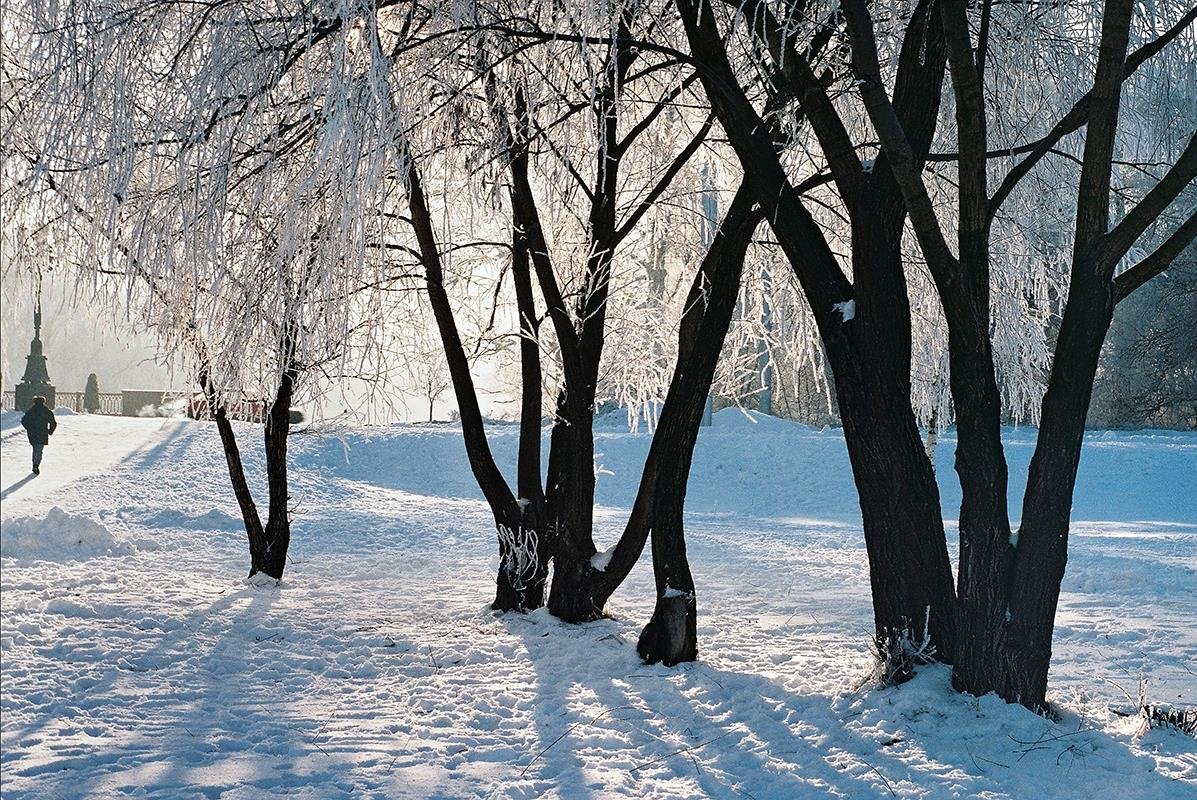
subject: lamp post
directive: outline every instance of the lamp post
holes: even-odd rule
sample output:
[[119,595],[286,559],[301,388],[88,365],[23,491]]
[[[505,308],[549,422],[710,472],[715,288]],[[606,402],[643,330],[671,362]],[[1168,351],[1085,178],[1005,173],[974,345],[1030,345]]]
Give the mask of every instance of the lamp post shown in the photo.
[[40,337],[41,318],[40,299],[34,313],[34,337],[31,342],[24,375],[15,390],[15,405],[18,410],[27,411],[33,404],[33,396],[44,396],[47,406],[52,409],[55,407],[55,386],[50,383],[47,367],[47,359],[43,352],[43,347]]

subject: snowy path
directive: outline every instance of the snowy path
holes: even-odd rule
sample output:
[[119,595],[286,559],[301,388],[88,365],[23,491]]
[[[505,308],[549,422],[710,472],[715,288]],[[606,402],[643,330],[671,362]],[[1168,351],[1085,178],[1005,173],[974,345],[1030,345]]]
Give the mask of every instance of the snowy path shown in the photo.
[[[1197,465],[1197,435],[1122,435],[1085,450],[1051,689],[1064,714],[1058,725],[990,698],[972,699],[948,693],[946,671],[932,668],[898,690],[877,691],[867,683],[868,581],[850,480],[839,434],[786,426],[725,426],[702,434],[692,482],[687,534],[699,593],[701,662],[674,669],[639,665],[632,645],[651,607],[651,573],[644,563],[611,601],[612,618],[584,626],[564,626],[543,612],[497,618],[487,610],[494,556],[490,522],[462,460],[460,432],[450,427],[403,427],[294,438],[295,539],[283,588],[245,585],[244,540],[213,431],[199,422],[70,418],[81,465],[63,469],[55,492],[16,490],[4,502],[5,538],[19,515],[44,515],[52,503],[102,524],[129,555],[88,557],[49,547],[2,559],[0,779],[4,799],[47,798],[582,798],[1143,798],[1197,798],[1197,741],[1165,730],[1134,736],[1134,723],[1109,714],[1145,673],[1151,700],[1197,705],[1197,515],[1186,467]],[[618,534],[647,438],[609,432],[598,437],[604,468],[599,519],[604,544]],[[510,461],[516,436],[499,430],[497,456]],[[1169,495],[1145,496],[1162,474],[1172,474]],[[252,473],[261,471],[255,441],[244,440]],[[1013,432],[1012,476],[1018,468],[1020,432]],[[4,442],[5,487],[12,457]]]
[[0,441],[0,498],[5,516],[42,510],[50,502],[66,508],[74,501],[68,487],[75,482],[106,473],[118,463],[137,458],[139,453],[147,453],[158,443],[180,430],[180,421],[151,418],[144,419],[66,414],[59,412],[58,426],[44,454],[41,475],[34,476],[30,469],[31,450],[17,413],[4,413]]

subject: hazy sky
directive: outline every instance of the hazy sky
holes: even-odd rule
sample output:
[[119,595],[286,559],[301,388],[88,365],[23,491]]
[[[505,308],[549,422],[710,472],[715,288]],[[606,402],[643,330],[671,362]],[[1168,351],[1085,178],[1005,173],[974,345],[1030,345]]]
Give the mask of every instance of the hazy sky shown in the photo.
[[[74,293],[59,281],[46,279],[42,294],[43,325],[41,334],[52,383],[61,391],[83,391],[89,372],[96,372],[102,392],[144,388],[179,388],[184,382],[157,360],[153,337],[134,333],[128,325],[118,324],[111,309],[102,311],[74,299]],[[33,331],[33,294],[28,276],[11,269],[5,271],[0,283],[0,363],[4,390],[11,390],[22,377]]]
[[[159,361],[153,336],[118,320],[119,312],[90,303],[62,281],[46,278],[42,294],[43,325],[41,334],[51,381],[59,391],[83,391],[89,373],[96,372],[101,392],[116,392],[127,389],[168,389],[187,391],[193,388],[185,375]],[[12,390],[23,375],[33,331],[33,294],[29,277],[18,270],[8,268],[0,279],[0,367],[4,390]],[[359,420],[378,423],[400,420],[425,420],[428,415],[427,398],[394,387],[378,388],[371,395],[365,387],[348,383],[327,393],[319,407],[303,408],[310,417],[334,417],[347,414]],[[483,391],[482,402],[485,412],[502,415],[519,411],[503,398]],[[434,404],[434,416],[440,420],[447,419],[455,408],[451,392],[444,392]],[[483,366],[478,376],[482,389],[498,380]]]

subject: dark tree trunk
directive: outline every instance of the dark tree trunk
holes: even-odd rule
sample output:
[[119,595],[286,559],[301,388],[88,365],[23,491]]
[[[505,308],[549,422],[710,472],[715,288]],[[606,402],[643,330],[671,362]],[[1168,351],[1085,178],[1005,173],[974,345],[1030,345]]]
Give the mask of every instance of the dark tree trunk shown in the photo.
[[287,446],[289,419],[295,376],[293,356],[287,359],[277,392],[267,415],[264,434],[268,490],[268,521],[263,525],[245,474],[235,433],[225,407],[206,369],[201,370],[200,383],[206,399],[209,413],[216,425],[221,442],[232,486],[246,530],[250,554],[250,577],[261,572],[280,581],[285,569],[290,537],[288,505]]
[[988,671],[998,695],[1036,710],[1044,707],[1056,609],[1066,561],[1070,513],[1085,424],[1101,347],[1111,322],[1115,300],[1113,269],[1122,252],[1110,252],[1109,207],[1112,162],[1132,10],[1131,0],[1108,0],[1105,10],[1079,187],[1075,240],[1068,300],[1065,307],[1041,414],[1039,435],[1029,470],[1021,527],[1013,556],[1013,571],[1005,583],[1004,640]]
[[596,552],[592,534],[594,494],[593,392],[584,392],[585,387],[567,384],[560,394],[550,439],[547,496],[547,507],[554,538],[553,571],[548,607],[553,615],[567,622],[584,622],[601,618],[606,596],[596,596],[591,561]]
[[755,193],[743,184],[736,194],[687,299],[687,308],[680,327],[678,360],[654,438],[662,442],[652,478],[651,544],[657,597],[654,613],[638,639],[637,650],[644,662],[670,665],[697,659],[696,592],[686,553],[683,513],[689,473],[706,400],[735,306],[747,247],[763,215],[755,201]]
[[212,387],[205,382],[204,387],[208,400],[209,412],[215,422],[224,454],[232,488],[240,509],[248,540],[251,564],[249,573],[250,577],[257,572],[260,559],[259,555],[265,538],[265,532],[254,500],[247,481],[234,431],[223,404],[218,400]]
[[879,371],[870,371],[868,362],[847,364],[842,360],[832,363],[844,433],[859,499],[869,564],[876,639],[886,678],[894,682],[906,679],[916,658],[952,661],[956,646],[954,594],[937,487],[908,398],[892,384],[886,384]]
[[[950,385],[955,409],[958,441],[955,465],[963,490],[959,520],[960,554],[958,581],[958,645],[953,675],[956,688],[971,687],[980,664],[991,658],[1001,622],[994,614],[991,576],[1006,576],[1012,551],[1007,506],[1007,471],[1000,431],[1001,398],[997,387],[990,335],[989,240],[985,114],[983,98],[984,33],[974,53],[962,3],[944,0],[933,19],[941,26],[956,99],[956,118],[960,141],[960,188],[958,236],[959,259],[935,248],[926,247],[948,322]],[[921,241],[929,241],[926,230]]]
[[[753,209],[750,192],[740,191],[705,258],[688,307],[702,310],[703,304],[694,302],[717,270],[726,277],[720,281],[720,311],[706,320],[702,314],[685,314],[680,334],[679,361],[646,461],[637,496],[628,524],[602,570],[593,564],[594,548],[569,550],[560,529],[555,529],[554,574],[548,608],[558,617],[577,622],[600,618],[607,600],[632,569],[652,533],[660,609],[641,641],[640,651],[646,658],[671,663],[693,659],[696,654],[694,588],[686,558],[681,515],[690,460],[718,355],[732,312],[723,307],[733,306],[745,249],[762,212]],[[550,465],[550,490],[554,489],[554,467]],[[588,437],[591,429],[587,424],[582,434]]]
[[618,146],[617,98],[632,55],[626,43],[616,46],[608,84],[598,96],[595,108],[600,138],[596,162],[596,176],[589,217],[590,248],[583,291],[577,305],[578,332],[574,369],[566,370],[564,387],[559,395],[551,437],[546,500],[555,543],[553,555],[554,568],[548,604],[551,614],[568,622],[584,622],[602,617],[606,596],[596,596],[592,559],[596,552],[593,536],[593,514],[595,479],[593,424],[599,370],[605,341],[605,320],[612,260],[617,243],[616,208],[621,151]]
[[541,401],[542,379],[537,321],[530,271],[529,249],[522,219],[516,210],[513,237],[513,278],[520,322],[521,410],[517,470],[517,505],[521,516],[500,531],[500,564],[494,607],[540,608],[544,603],[544,590],[547,579],[549,560],[555,546],[545,525],[546,505],[541,480]]
[[[290,422],[290,408],[293,396],[295,375],[293,364],[288,363],[283,373],[275,398],[267,413],[264,435],[268,490],[268,519],[251,574],[262,572],[276,579],[281,579],[285,568],[290,538],[289,494],[287,457]],[[289,341],[285,346],[291,351],[294,345]],[[287,362],[293,362],[293,356],[289,356]]]
[[[548,604],[551,613],[568,622],[584,622],[601,617],[606,599],[622,579],[615,580],[594,567],[593,512],[595,481],[593,423],[599,370],[605,339],[605,320],[612,260],[619,244],[701,144],[711,125],[704,125],[675,158],[643,200],[617,225],[620,162],[631,144],[669,104],[659,103],[619,139],[619,98],[638,51],[630,44],[629,22],[638,11],[629,7],[624,13],[605,68],[605,80],[592,105],[599,137],[588,223],[590,244],[584,282],[573,316],[567,308],[556,279],[527,176],[527,148],[529,125],[523,96],[518,90],[514,99],[517,127],[508,133],[512,143],[512,208],[526,237],[528,253],[560,345],[564,384],[556,402],[542,515],[537,511],[544,539],[550,543],[554,574]],[[638,553],[646,536],[633,548]]]
[[[923,619],[931,626],[930,632],[913,628],[916,635],[933,644],[932,658],[951,662],[956,656],[960,639],[954,612],[955,598],[933,461],[922,445],[910,400],[911,339],[910,314],[902,252],[907,209],[890,165],[890,154],[883,148],[871,173],[872,196],[859,199],[853,212],[853,264],[862,324],[878,321],[861,348],[891,365],[876,364],[872,371],[888,384],[875,393],[892,403],[895,422],[884,426],[896,440],[893,450],[909,463],[909,471],[891,479],[892,502],[912,505],[904,525],[925,525],[929,534],[917,538],[921,550],[913,567],[928,580]],[[934,2],[923,0],[916,7],[904,37],[893,95],[893,110],[906,131],[913,161],[920,168],[929,150],[937,126],[947,57],[942,27]],[[902,541],[901,532],[879,538],[888,543]]]
[[408,167],[407,184],[412,221],[425,273],[425,284],[445,356],[458,406],[469,464],[494,516],[499,545],[500,565],[496,580],[496,595],[492,607],[500,611],[523,611],[539,607],[543,603],[544,573],[537,567],[547,559],[536,530],[526,524],[522,508],[497,467],[489,446],[468,359],[455,322],[451,303],[444,285],[444,273],[430,213],[417,168],[413,160]]
[[[966,322],[956,322],[949,334],[950,383],[956,413],[957,443],[955,468],[961,482],[962,498],[959,521],[958,612],[960,645],[953,671],[953,686],[958,690],[980,695],[992,690],[992,664],[1001,644],[1014,549],[1007,507],[1008,471],[1001,439],[1001,404],[988,332],[988,303],[986,298],[983,311],[974,312]],[[968,300],[960,300],[961,306],[970,307]]]
[[[955,646],[955,597],[935,480],[909,401],[909,322],[899,256],[892,231],[900,228],[901,206],[891,202],[868,203],[878,188],[866,179],[849,143],[844,146],[846,134],[829,103],[819,103],[820,87],[809,79],[800,87],[813,104],[807,115],[825,144],[836,178],[854,210],[853,247],[860,293],[848,282],[820,230],[788,180],[762,122],[737,82],[709,5],[690,0],[677,0],[693,55],[704,67],[699,76],[745,172],[755,185],[770,224],[809,301],[832,367],[849,453],[859,491],[871,572],[876,634],[887,657],[908,650],[911,641],[933,648],[937,658],[951,660]],[[896,225],[889,223],[881,212],[897,206]],[[910,116],[928,115],[915,103],[911,103]],[[910,52],[917,53],[923,42],[912,42]],[[928,70],[935,71],[935,58],[928,59]],[[878,219],[888,223],[878,232]]]

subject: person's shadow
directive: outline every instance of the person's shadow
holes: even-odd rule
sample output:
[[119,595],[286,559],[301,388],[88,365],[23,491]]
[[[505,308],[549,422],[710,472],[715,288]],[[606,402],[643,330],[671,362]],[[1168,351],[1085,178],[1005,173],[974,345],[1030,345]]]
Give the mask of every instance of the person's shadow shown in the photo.
[[0,493],[0,502],[6,498],[13,492],[19,489],[38,476],[31,472],[28,475],[7,487]]

